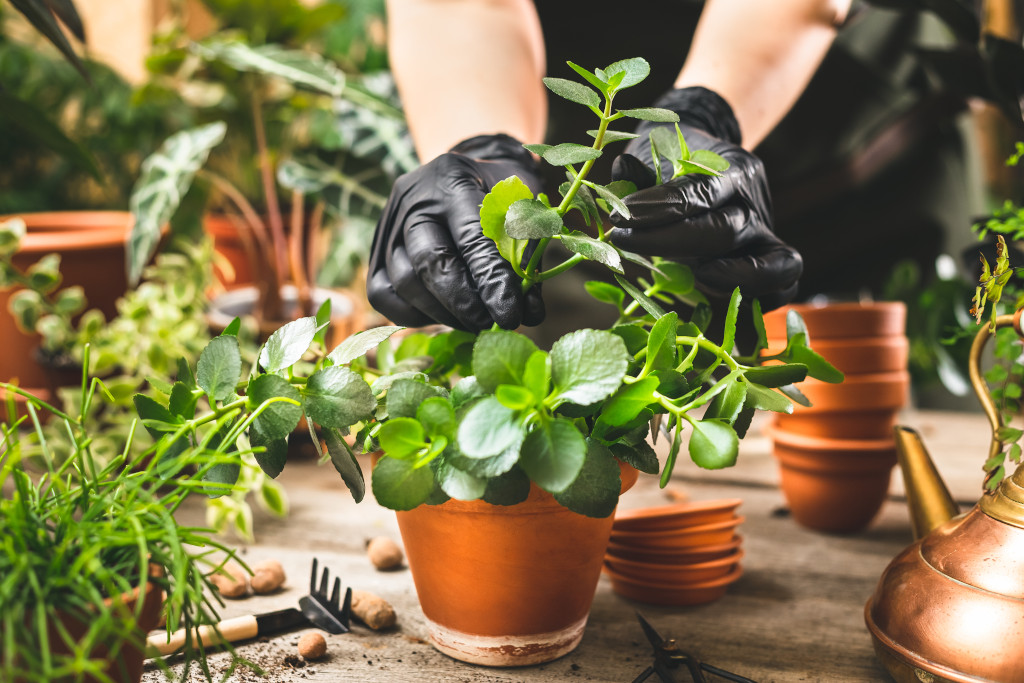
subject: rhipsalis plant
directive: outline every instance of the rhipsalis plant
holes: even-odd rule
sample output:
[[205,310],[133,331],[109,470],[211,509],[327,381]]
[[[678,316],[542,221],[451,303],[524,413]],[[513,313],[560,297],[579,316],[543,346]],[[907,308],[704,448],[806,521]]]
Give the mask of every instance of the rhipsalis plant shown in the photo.
[[[407,335],[400,344],[381,343],[372,367],[362,356],[397,330],[385,327],[360,333],[327,354],[313,341],[321,324],[311,317],[286,325],[268,342],[257,365],[241,383],[236,346],[228,335],[217,339],[203,352],[196,382],[172,387],[169,404],[141,406],[148,428],[180,437],[215,428],[224,445],[246,432],[263,469],[275,475],[284,463],[284,441],[301,416],[324,429],[329,457],[357,499],[363,495],[363,478],[344,436],[358,426],[357,444],[384,453],[373,470],[372,489],[379,503],[400,511],[453,498],[509,505],[525,500],[532,482],[577,513],[600,517],[612,513],[620,491],[619,460],[668,481],[687,434],[689,457],[702,468],[723,468],[735,463],[740,442],[756,409],[792,412],[791,400],[807,403],[794,385],[809,375],[828,381],[841,381],[842,375],[808,347],[807,331],[798,315],[791,316],[787,349],[775,356],[760,356],[767,345],[758,302],[752,304],[757,341],[748,356],[734,349],[741,294],[731,296],[721,341],[708,339],[709,310],[687,266],[625,252],[609,242],[602,214],[629,212],[622,199],[636,189],[628,183],[597,184],[587,176],[606,145],[634,137],[609,126],[625,117],[673,123],[677,115],[662,109],[614,109],[615,96],[646,78],[649,68],[643,59],[629,59],[594,72],[569,64],[589,85],[561,79],[545,79],[551,91],[591,109],[598,118],[592,147],[570,144],[527,146],[549,163],[564,167],[567,177],[557,204],[532,192],[515,176],[499,182],[481,204],[481,227],[520,276],[524,291],[588,259],[611,268],[617,283],[588,282],[588,293],[619,311],[618,323],[606,330],[580,329],[565,335],[546,351],[518,332],[494,329],[476,335],[458,331]],[[728,165],[709,151],[690,151],[676,127],[652,134],[652,153],[671,162],[673,178],[687,173],[718,174]],[[670,449],[663,467],[648,440],[652,425],[661,421],[672,430]],[[551,268],[541,269],[541,256],[552,239],[561,241],[574,255]],[[571,230],[562,219],[577,210],[597,236]],[[627,280],[622,262],[633,262],[650,271],[650,280]],[[664,307],[679,303],[697,306],[689,320]],[[212,408],[199,417],[194,402],[204,397]]]

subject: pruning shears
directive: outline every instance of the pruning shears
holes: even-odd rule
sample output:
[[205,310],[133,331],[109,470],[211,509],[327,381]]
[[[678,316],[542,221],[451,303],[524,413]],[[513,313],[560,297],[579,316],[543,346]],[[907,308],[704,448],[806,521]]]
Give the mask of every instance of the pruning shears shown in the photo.
[[662,683],[676,683],[672,671],[683,665],[688,670],[693,683],[707,683],[704,672],[738,683],[756,683],[750,679],[721,669],[701,661],[695,655],[682,651],[674,639],[664,639],[638,611],[637,617],[648,640],[654,649],[654,663],[634,679],[633,683],[642,683],[655,673]]

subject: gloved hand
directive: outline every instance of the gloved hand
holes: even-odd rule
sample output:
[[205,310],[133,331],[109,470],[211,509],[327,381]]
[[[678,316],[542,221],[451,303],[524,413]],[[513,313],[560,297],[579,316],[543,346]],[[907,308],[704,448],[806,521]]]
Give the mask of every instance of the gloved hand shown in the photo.
[[415,327],[438,322],[463,330],[480,331],[496,322],[505,329],[538,324],[544,317],[543,303],[537,287],[525,295],[521,292],[521,281],[510,265],[501,257],[494,242],[483,235],[478,213],[485,194],[499,181],[516,174],[537,194],[541,186],[538,164],[517,140],[505,134],[474,136],[396,181],[375,232],[370,258],[367,291],[370,305],[396,323]]
[[[782,305],[794,297],[802,267],[801,255],[773,234],[771,200],[762,161],[742,148],[739,127],[728,103],[713,92],[699,86],[668,91],[655,105],[676,112],[680,118],[679,126],[690,150],[707,149],[725,158],[731,166],[719,177],[690,173],[656,187],[648,133],[656,127],[673,124],[641,122],[636,131],[641,136],[629,142],[625,152],[613,161],[612,178],[634,182],[639,190],[624,200],[632,217],[611,216],[616,229],[609,234],[612,242],[630,251],[673,259],[691,266],[700,289],[712,299],[727,299],[737,285],[747,299],[759,298],[765,311]],[[663,159],[662,178],[671,178],[672,167]]]

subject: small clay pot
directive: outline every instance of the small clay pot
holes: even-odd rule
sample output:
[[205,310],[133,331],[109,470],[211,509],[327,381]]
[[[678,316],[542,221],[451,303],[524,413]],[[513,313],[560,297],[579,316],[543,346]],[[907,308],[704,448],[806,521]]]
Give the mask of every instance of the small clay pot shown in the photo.
[[[909,350],[909,340],[902,334],[878,337],[853,337],[838,339],[820,338],[811,330],[811,347],[839,370],[848,374],[858,374],[900,371],[907,369]],[[768,339],[769,348],[761,355],[774,355],[783,351],[786,345],[785,337]]]
[[[573,513],[556,502],[553,496],[533,485],[526,501],[512,506],[499,506],[480,501],[450,500],[440,505],[422,505],[412,510],[396,513],[409,565],[432,644],[443,653],[461,661],[492,666],[524,666],[549,661],[572,651],[580,642],[600,575],[613,517],[593,518]],[[636,480],[636,470],[620,464],[623,492]]]
[[743,517],[735,517],[722,521],[675,529],[652,531],[621,531],[613,529],[610,537],[616,544],[637,548],[673,551],[696,548],[702,546],[726,543],[734,536],[736,527],[746,519]]
[[798,388],[812,404],[811,408],[794,404],[794,413],[800,412],[875,411],[886,409],[897,410],[906,405],[909,395],[910,377],[908,371],[902,370],[885,373],[857,374],[848,374],[842,383],[833,384],[809,378],[800,383]]
[[744,553],[739,550],[723,558],[690,564],[669,564],[640,562],[609,556],[605,558],[605,571],[614,572],[625,578],[645,583],[656,583],[674,585],[682,585],[710,581],[726,575],[739,563]]
[[226,215],[218,214],[207,214],[203,219],[204,230],[212,238],[215,253],[214,274],[219,284],[227,290],[254,284],[249,249],[256,249],[254,244],[246,245],[252,242],[244,226],[240,231],[236,222]]
[[809,529],[834,533],[855,533],[867,527],[879,512],[888,492],[892,470],[897,460],[895,443],[893,439],[866,440],[821,438],[789,433],[776,428],[770,431],[774,453],[780,464],[780,485],[795,521]]
[[841,439],[890,439],[899,414],[899,409],[888,408],[879,410],[816,412],[812,409],[796,409],[792,415],[777,413],[773,415],[777,428],[789,433],[822,438]]
[[662,550],[633,547],[609,542],[606,557],[611,557],[645,563],[678,565],[700,563],[723,558],[735,553],[741,545],[742,537],[736,534],[729,542],[720,544],[706,545],[684,550]]
[[719,599],[726,593],[728,586],[738,580],[742,574],[742,568],[738,565],[726,575],[702,582],[680,585],[642,582],[633,580],[611,571],[606,571],[615,592],[624,597],[637,601],[655,605],[680,606],[707,604]]
[[617,512],[613,525],[613,531],[659,531],[726,521],[734,516],[736,508],[743,502],[739,499],[723,499],[707,501],[682,503],[662,506],[649,507]]
[[906,306],[901,302],[831,302],[820,305],[808,304],[796,304],[777,309],[764,315],[765,331],[769,339],[786,339],[786,318],[789,310],[795,310],[801,315],[810,333],[812,348],[820,340],[894,336],[903,336],[905,332]]

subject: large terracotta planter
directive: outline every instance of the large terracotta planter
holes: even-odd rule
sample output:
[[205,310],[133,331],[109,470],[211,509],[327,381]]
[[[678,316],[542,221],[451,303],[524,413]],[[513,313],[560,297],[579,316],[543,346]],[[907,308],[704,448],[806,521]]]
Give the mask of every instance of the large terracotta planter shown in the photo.
[[[125,244],[133,223],[130,213],[111,211],[85,211],[18,214],[26,222],[27,232],[13,261],[20,268],[26,268],[48,253],[58,253],[61,257],[62,286],[82,286],[90,308],[99,308],[108,319],[116,315],[116,302],[127,290],[125,258]],[[0,291],[0,337],[3,341],[3,352],[0,356],[0,381],[16,380],[20,386],[45,400],[50,400],[45,369],[35,361],[34,353],[41,340],[37,334],[24,334],[17,326],[7,306],[14,290]]]
[[899,336],[904,334],[906,310],[902,302],[831,302],[824,304],[793,304],[771,312],[764,316],[765,329],[768,339],[786,339],[786,312],[791,309],[796,310],[804,320],[811,335],[813,346],[818,340],[845,339],[871,337]]
[[[420,603],[427,621],[430,640],[439,651],[462,661],[493,666],[523,666],[549,661],[570,652],[580,643],[601,571],[614,517],[592,518],[573,513],[557,503],[551,494],[533,486],[526,502],[511,506],[495,506],[482,501],[450,501],[438,506],[422,505],[411,511],[396,513]],[[623,492],[636,481],[637,471],[622,465]]]
[[219,284],[226,289],[232,289],[252,285],[254,281],[251,266],[250,249],[256,249],[244,229],[240,231],[236,222],[226,215],[209,214],[204,217],[203,222],[204,229],[213,241],[215,255],[214,274]]
[[813,437],[772,429],[774,456],[779,460],[781,478],[780,485],[795,521],[811,529],[834,533],[854,533],[867,527],[879,512],[888,492],[892,470],[897,461],[895,442],[891,439],[834,439]]
[[[124,643],[112,660],[106,645],[100,644],[89,654],[89,658],[111,659],[105,674],[118,683],[138,683],[141,679],[145,657],[143,648]],[[156,583],[148,582],[143,597],[143,607],[137,623],[138,642],[144,645],[147,632],[153,630],[158,626],[163,605],[163,595]],[[61,618],[61,625],[75,641],[81,640],[89,630],[89,624],[68,615]],[[49,625],[48,630],[50,643],[58,654],[68,653],[56,625]],[[126,609],[135,610],[140,590],[136,588],[121,597]],[[98,683],[98,679],[91,676],[85,676],[82,683]],[[12,683],[38,683],[35,681],[19,680]],[[109,598],[106,602],[108,607],[113,603]]]

